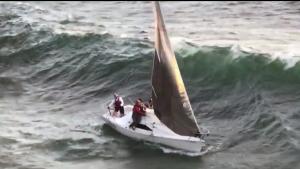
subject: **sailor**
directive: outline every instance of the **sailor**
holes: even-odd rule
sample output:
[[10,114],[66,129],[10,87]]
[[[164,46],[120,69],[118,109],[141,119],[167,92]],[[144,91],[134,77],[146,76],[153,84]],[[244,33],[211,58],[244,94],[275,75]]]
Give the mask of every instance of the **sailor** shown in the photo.
[[123,117],[124,115],[124,102],[121,96],[120,96],[116,93],[114,93],[114,100],[111,100],[113,101],[109,104],[108,109],[111,109],[109,108],[114,107],[114,111],[112,115],[112,116],[116,116],[118,111],[120,111],[120,117]]
[[143,115],[144,117],[146,112],[146,107],[144,105],[142,101],[142,99],[137,99],[134,106],[132,112],[133,110],[132,116],[133,122],[131,123],[129,127],[133,129],[133,131],[140,122]]

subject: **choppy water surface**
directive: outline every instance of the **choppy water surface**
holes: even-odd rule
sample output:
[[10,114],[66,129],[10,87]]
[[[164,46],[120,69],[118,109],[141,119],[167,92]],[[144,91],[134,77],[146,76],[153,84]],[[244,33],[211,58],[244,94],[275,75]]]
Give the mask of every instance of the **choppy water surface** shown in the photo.
[[54,168],[105,168],[109,169],[160,168],[210,168],[247,169],[260,168],[295,169],[300,168],[299,160],[300,156],[300,91],[300,60],[300,2],[160,2],[167,27],[196,117],[200,125],[207,127],[213,133],[206,139],[211,149],[209,153],[201,157],[192,156],[152,144],[134,141],[119,134],[104,124],[100,117],[105,111],[105,105],[112,97],[111,93],[116,91],[125,97],[125,102],[128,103],[137,97],[148,98],[150,94],[150,74],[152,66],[153,46],[153,16],[151,2],[76,2],[0,2],[0,155],[0,168]]

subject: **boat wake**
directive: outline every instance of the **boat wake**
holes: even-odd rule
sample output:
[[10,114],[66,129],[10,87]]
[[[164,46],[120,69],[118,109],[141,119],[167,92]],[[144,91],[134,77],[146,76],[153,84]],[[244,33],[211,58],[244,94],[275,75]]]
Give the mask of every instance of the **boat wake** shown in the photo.
[[200,156],[207,154],[209,152],[209,148],[205,150],[202,152],[190,152],[182,150],[169,148],[168,147],[160,146],[159,147],[164,153],[169,154],[176,154],[189,156],[193,157]]

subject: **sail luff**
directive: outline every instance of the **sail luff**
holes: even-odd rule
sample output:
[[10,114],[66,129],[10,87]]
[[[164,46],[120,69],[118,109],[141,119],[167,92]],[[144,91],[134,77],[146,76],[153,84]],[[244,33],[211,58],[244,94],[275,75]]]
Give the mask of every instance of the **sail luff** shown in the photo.
[[152,78],[152,93],[154,108],[155,112],[162,122],[175,132],[182,135],[189,135],[191,136],[200,131],[191,106],[179,69],[176,59],[175,55],[171,47],[170,43],[163,20],[159,4],[156,0],[154,3],[155,23],[155,54],[153,63]]

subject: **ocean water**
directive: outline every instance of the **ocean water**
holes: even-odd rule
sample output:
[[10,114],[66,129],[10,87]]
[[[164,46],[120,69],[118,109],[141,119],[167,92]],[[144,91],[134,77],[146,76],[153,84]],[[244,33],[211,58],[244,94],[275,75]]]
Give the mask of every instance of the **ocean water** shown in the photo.
[[149,143],[135,141],[119,134],[103,122],[101,115],[106,111],[105,106],[112,98],[112,93],[117,92],[123,96],[126,104],[138,97],[148,99],[151,94],[150,80],[153,54],[153,17],[152,4],[148,2],[0,2],[0,168],[11,169],[59,169],[76,168],[99,169],[131,169],[138,168],[153,169],[176,168],[201,169],[300,169],[300,61],[300,2],[216,2],[161,2],[161,6],[167,28],[197,121],[210,130],[211,134],[206,140],[210,148],[208,153],[202,156],[196,156]]

